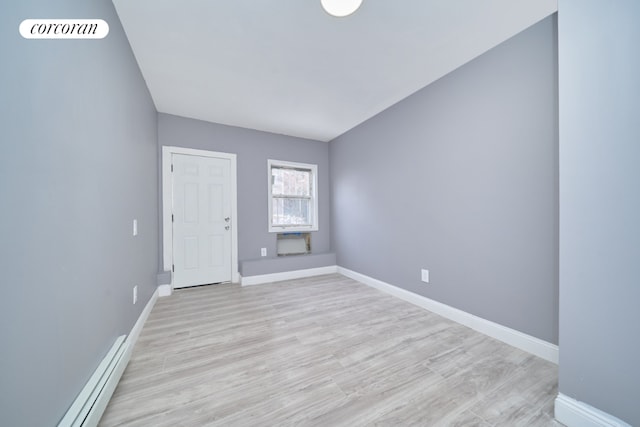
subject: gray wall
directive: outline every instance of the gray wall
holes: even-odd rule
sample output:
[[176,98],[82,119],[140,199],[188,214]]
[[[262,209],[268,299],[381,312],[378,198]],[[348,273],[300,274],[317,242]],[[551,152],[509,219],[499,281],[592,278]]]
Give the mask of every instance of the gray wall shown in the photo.
[[[158,130],[160,146],[176,146],[237,154],[238,214],[238,256],[240,261],[250,259],[260,258],[260,248],[267,247],[268,257],[274,257],[276,252],[276,233],[268,233],[268,204],[267,159],[271,159],[318,164],[319,231],[312,233],[312,253],[324,253],[330,251],[330,213],[328,143],[257,131],[196,120],[165,114],[159,114]],[[162,268],[162,252],[160,247],[159,260]]]
[[[557,64],[556,15],[546,19],[338,138],[330,143],[333,243],[339,265],[422,295],[550,342],[557,342],[558,283],[557,178]],[[430,269],[431,284],[420,282],[420,268]]]
[[638,306],[640,299],[640,91],[640,3],[635,0],[562,0],[559,8],[560,160],[560,356],[559,391],[635,425],[640,427],[640,310]]
[[[157,265],[157,135],[156,112],[110,0],[89,1],[77,0],[3,2],[0,8],[0,125],[2,152],[0,159],[0,218],[2,289],[0,304],[0,424],[4,426],[51,426],[57,424],[118,336],[128,333],[155,289]],[[110,33],[104,40],[22,40],[17,26],[25,18],[100,18],[110,24]],[[132,284],[139,285],[139,304],[132,305]],[[132,238],[132,218],[139,219],[139,237]]]

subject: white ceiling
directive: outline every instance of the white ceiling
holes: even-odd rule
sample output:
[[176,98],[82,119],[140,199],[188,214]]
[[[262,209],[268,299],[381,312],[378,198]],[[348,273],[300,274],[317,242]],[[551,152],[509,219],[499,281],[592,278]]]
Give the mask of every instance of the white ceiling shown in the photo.
[[318,0],[113,0],[156,107],[161,112],[230,125],[324,141],[331,140],[556,11],[558,0],[366,0],[355,14],[345,18],[332,17],[324,12]]

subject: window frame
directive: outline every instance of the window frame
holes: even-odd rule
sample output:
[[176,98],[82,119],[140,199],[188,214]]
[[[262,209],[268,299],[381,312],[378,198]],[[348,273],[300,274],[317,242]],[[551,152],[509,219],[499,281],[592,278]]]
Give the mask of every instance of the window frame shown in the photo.
[[[317,164],[312,164],[296,162],[268,159],[268,166],[267,170],[268,178],[268,232],[273,233],[311,231],[318,231],[318,168]],[[311,225],[273,225],[273,198],[272,169],[275,168],[283,168],[309,170],[311,173],[311,195],[310,200],[311,208]]]

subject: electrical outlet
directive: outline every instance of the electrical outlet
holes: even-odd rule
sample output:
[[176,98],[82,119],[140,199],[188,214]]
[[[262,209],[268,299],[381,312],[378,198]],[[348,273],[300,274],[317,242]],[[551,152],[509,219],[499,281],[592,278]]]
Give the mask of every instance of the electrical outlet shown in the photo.
[[137,286],[136,284],[133,288],[133,304],[135,305],[137,302],[137,296],[138,298],[137,291]]
[[426,283],[429,283],[429,270],[425,269],[422,269],[421,272],[421,280]]
[[138,234],[138,224],[137,219],[133,219],[133,236],[137,236]]
[[261,255],[262,257],[266,257],[267,255],[267,248],[261,248]]

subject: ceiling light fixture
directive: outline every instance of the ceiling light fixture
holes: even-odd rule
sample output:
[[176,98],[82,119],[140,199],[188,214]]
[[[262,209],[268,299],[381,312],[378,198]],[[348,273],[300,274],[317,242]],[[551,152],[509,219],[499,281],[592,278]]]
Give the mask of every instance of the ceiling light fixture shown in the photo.
[[322,6],[327,13],[333,16],[338,17],[344,17],[350,15],[356,11],[361,5],[363,0],[321,0]]

